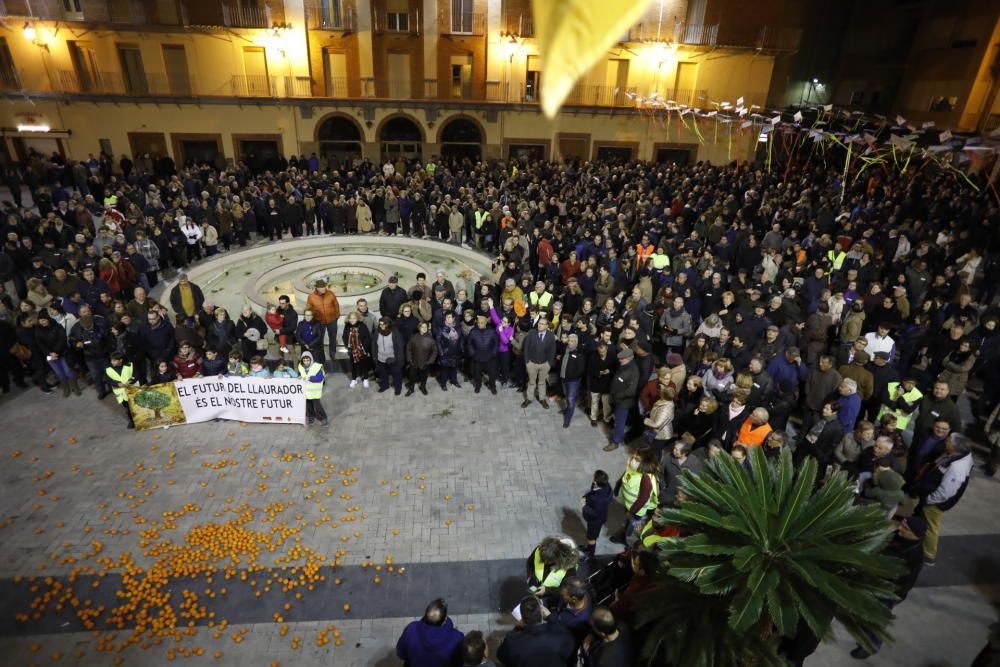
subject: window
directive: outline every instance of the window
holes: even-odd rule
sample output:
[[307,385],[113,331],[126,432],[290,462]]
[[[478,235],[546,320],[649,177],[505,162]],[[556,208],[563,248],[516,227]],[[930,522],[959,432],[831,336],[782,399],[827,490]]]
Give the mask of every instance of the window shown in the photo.
[[390,12],[387,16],[387,30],[394,32],[409,32],[409,17],[407,13],[397,12]]
[[61,0],[61,3],[64,14],[64,18],[74,20],[83,20],[83,13],[81,4],[81,0]]
[[473,0],[451,0],[451,32],[459,34],[473,34]]
[[538,101],[540,88],[541,64],[538,56],[529,55],[527,58],[524,101]]
[[859,105],[863,104],[864,100],[865,93],[863,89],[861,90],[852,90],[849,105]]
[[410,32],[408,5],[406,0],[388,0],[386,7],[387,11],[386,24],[386,30],[392,32]]
[[188,95],[192,94],[192,89],[186,56],[185,47],[179,44],[164,44],[162,50],[166,74],[167,92],[174,95]]
[[149,94],[149,88],[139,47],[134,45],[127,45],[119,44],[118,49],[119,59],[121,64],[124,89],[127,94]]
[[101,77],[97,65],[95,53],[88,43],[68,40],[67,45],[74,70],[75,81],[64,81],[64,85],[71,88],[72,92],[91,92],[100,89]]
[[19,78],[6,38],[0,37],[0,89],[7,90],[16,90],[20,89],[20,82]]
[[319,0],[321,26],[325,28],[342,28],[344,25],[344,16],[343,14],[341,0]]

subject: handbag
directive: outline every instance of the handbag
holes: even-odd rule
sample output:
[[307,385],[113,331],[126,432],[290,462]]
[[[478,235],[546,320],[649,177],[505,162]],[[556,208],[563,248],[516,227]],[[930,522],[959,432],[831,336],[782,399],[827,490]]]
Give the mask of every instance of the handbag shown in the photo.
[[256,341],[256,351],[268,351],[268,342],[266,338],[262,338]]
[[15,342],[13,346],[9,349],[10,354],[21,362],[26,362],[31,359],[32,355],[31,349],[19,342]]

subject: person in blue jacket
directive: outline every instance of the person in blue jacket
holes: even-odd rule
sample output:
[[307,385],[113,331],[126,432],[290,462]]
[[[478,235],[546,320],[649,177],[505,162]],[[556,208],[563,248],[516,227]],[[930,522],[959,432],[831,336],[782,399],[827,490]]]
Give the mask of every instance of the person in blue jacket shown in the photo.
[[465,634],[455,628],[447,613],[447,606],[444,600],[439,598],[431,602],[426,608],[422,618],[408,624],[397,642],[396,655],[408,667],[458,667],[462,664],[461,649]]

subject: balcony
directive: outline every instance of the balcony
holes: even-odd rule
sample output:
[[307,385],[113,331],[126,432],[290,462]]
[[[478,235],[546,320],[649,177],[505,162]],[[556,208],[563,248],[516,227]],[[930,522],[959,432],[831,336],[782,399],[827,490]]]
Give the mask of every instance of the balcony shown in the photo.
[[523,13],[503,12],[501,23],[503,33],[509,35],[525,38],[529,38],[534,37],[534,32],[533,15],[530,13]]
[[343,8],[342,4],[336,0],[326,1],[320,0],[320,2],[311,2],[306,4],[306,17],[308,28],[316,30],[325,30],[349,32],[357,32],[357,25],[354,10],[350,8]]
[[710,106],[710,101],[708,95],[708,91],[704,89],[673,89],[668,91],[658,99],[669,103],[671,102],[680,105],[684,105],[696,108],[706,108]]
[[114,24],[140,24],[144,25],[154,23],[153,18],[143,3],[132,0],[109,0],[107,7],[110,22]]
[[23,80],[23,70],[5,67],[0,69],[0,90],[4,91],[13,92],[20,91],[24,89],[22,82]]
[[719,26],[716,24],[696,24],[683,22],[679,22],[675,25],[674,32],[675,39],[677,43],[688,45],[698,45],[715,46],[717,43]]
[[400,12],[380,13],[376,10],[373,10],[373,31],[380,34],[393,33],[419,35],[421,30],[421,16],[419,11],[413,12]]
[[484,35],[486,32],[486,17],[484,13],[480,12],[471,12],[453,13],[447,10],[439,14],[438,24],[442,34],[455,35]]
[[628,41],[633,42],[671,42],[675,41],[675,30],[684,24],[676,24],[663,21],[646,21],[632,26],[628,33]]
[[363,98],[388,99],[422,99],[422,95],[426,93],[423,83],[413,82],[409,80],[365,78],[361,80],[361,93]]
[[189,80],[171,82],[165,73],[145,73],[133,80],[119,72],[111,72],[103,71],[80,73],[73,70],[58,70],[57,75],[59,92],[81,94],[132,95],[190,97],[195,95],[193,82]]
[[565,104],[575,106],[629,107],[634,106],[634,97],[638,88],[633,87],[621,88],[604,85],[577,85],[566,98]]
[[244,75],[232,75],[230,83],[231,93],[233,97],[269,97],[273,98],[312,97],[312,80],[307,76]]
[[269,6],[233,6],[222,4],[222,11],[223,24],[225,27],[244,28],[268,28],[272,26],[271,17],[271,10]]

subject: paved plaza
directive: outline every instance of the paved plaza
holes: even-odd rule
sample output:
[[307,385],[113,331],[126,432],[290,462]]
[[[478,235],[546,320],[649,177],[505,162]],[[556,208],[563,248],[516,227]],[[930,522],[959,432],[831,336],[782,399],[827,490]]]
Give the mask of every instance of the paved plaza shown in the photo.
[[[350,391],[342,373],[328,380],[324,400],[332,422],[328,429],[216,422],[141,433],[126,430],[123,416],[110,399],[99,403],[90,389],[80,398],[17,392],[1,400],[3,482],[0,515],[0,664],[159,665],[177,661],[209,665],[321,665],[381,667],[398,664],[392,650],[400,632],[434,596],[445,595],[460,630],[481,629],[497,644],[513,623],[505,612],[523,593],[523,559],[544,535],[563,532],[582,540],[579,500],[596,467],[618,476],[626,455],[600,451],[605,437],[579,413],[570,429],[563,429],[557,410],[519,409],[520,395],[505,390],[497,397],[465,388],[444,393],[432,382],[429,396],[398,397],[359,388]],[[868,661],[870,665],[967,666],[985,642],[989,625],[997,620],[1000,574],[1000,483],[976,473],[965,499],[945,519],[940,557],[897,611],[896,642]],[[836,642],[824,645],[806,665],[849,665],[851,644],[841,631]],[[89,610],[101,608],[123,620],[119,629],[91,622]],[[601,538],[597,553],[613,554],[618,548]],[[134,633],[137,615],[145,632]]]

